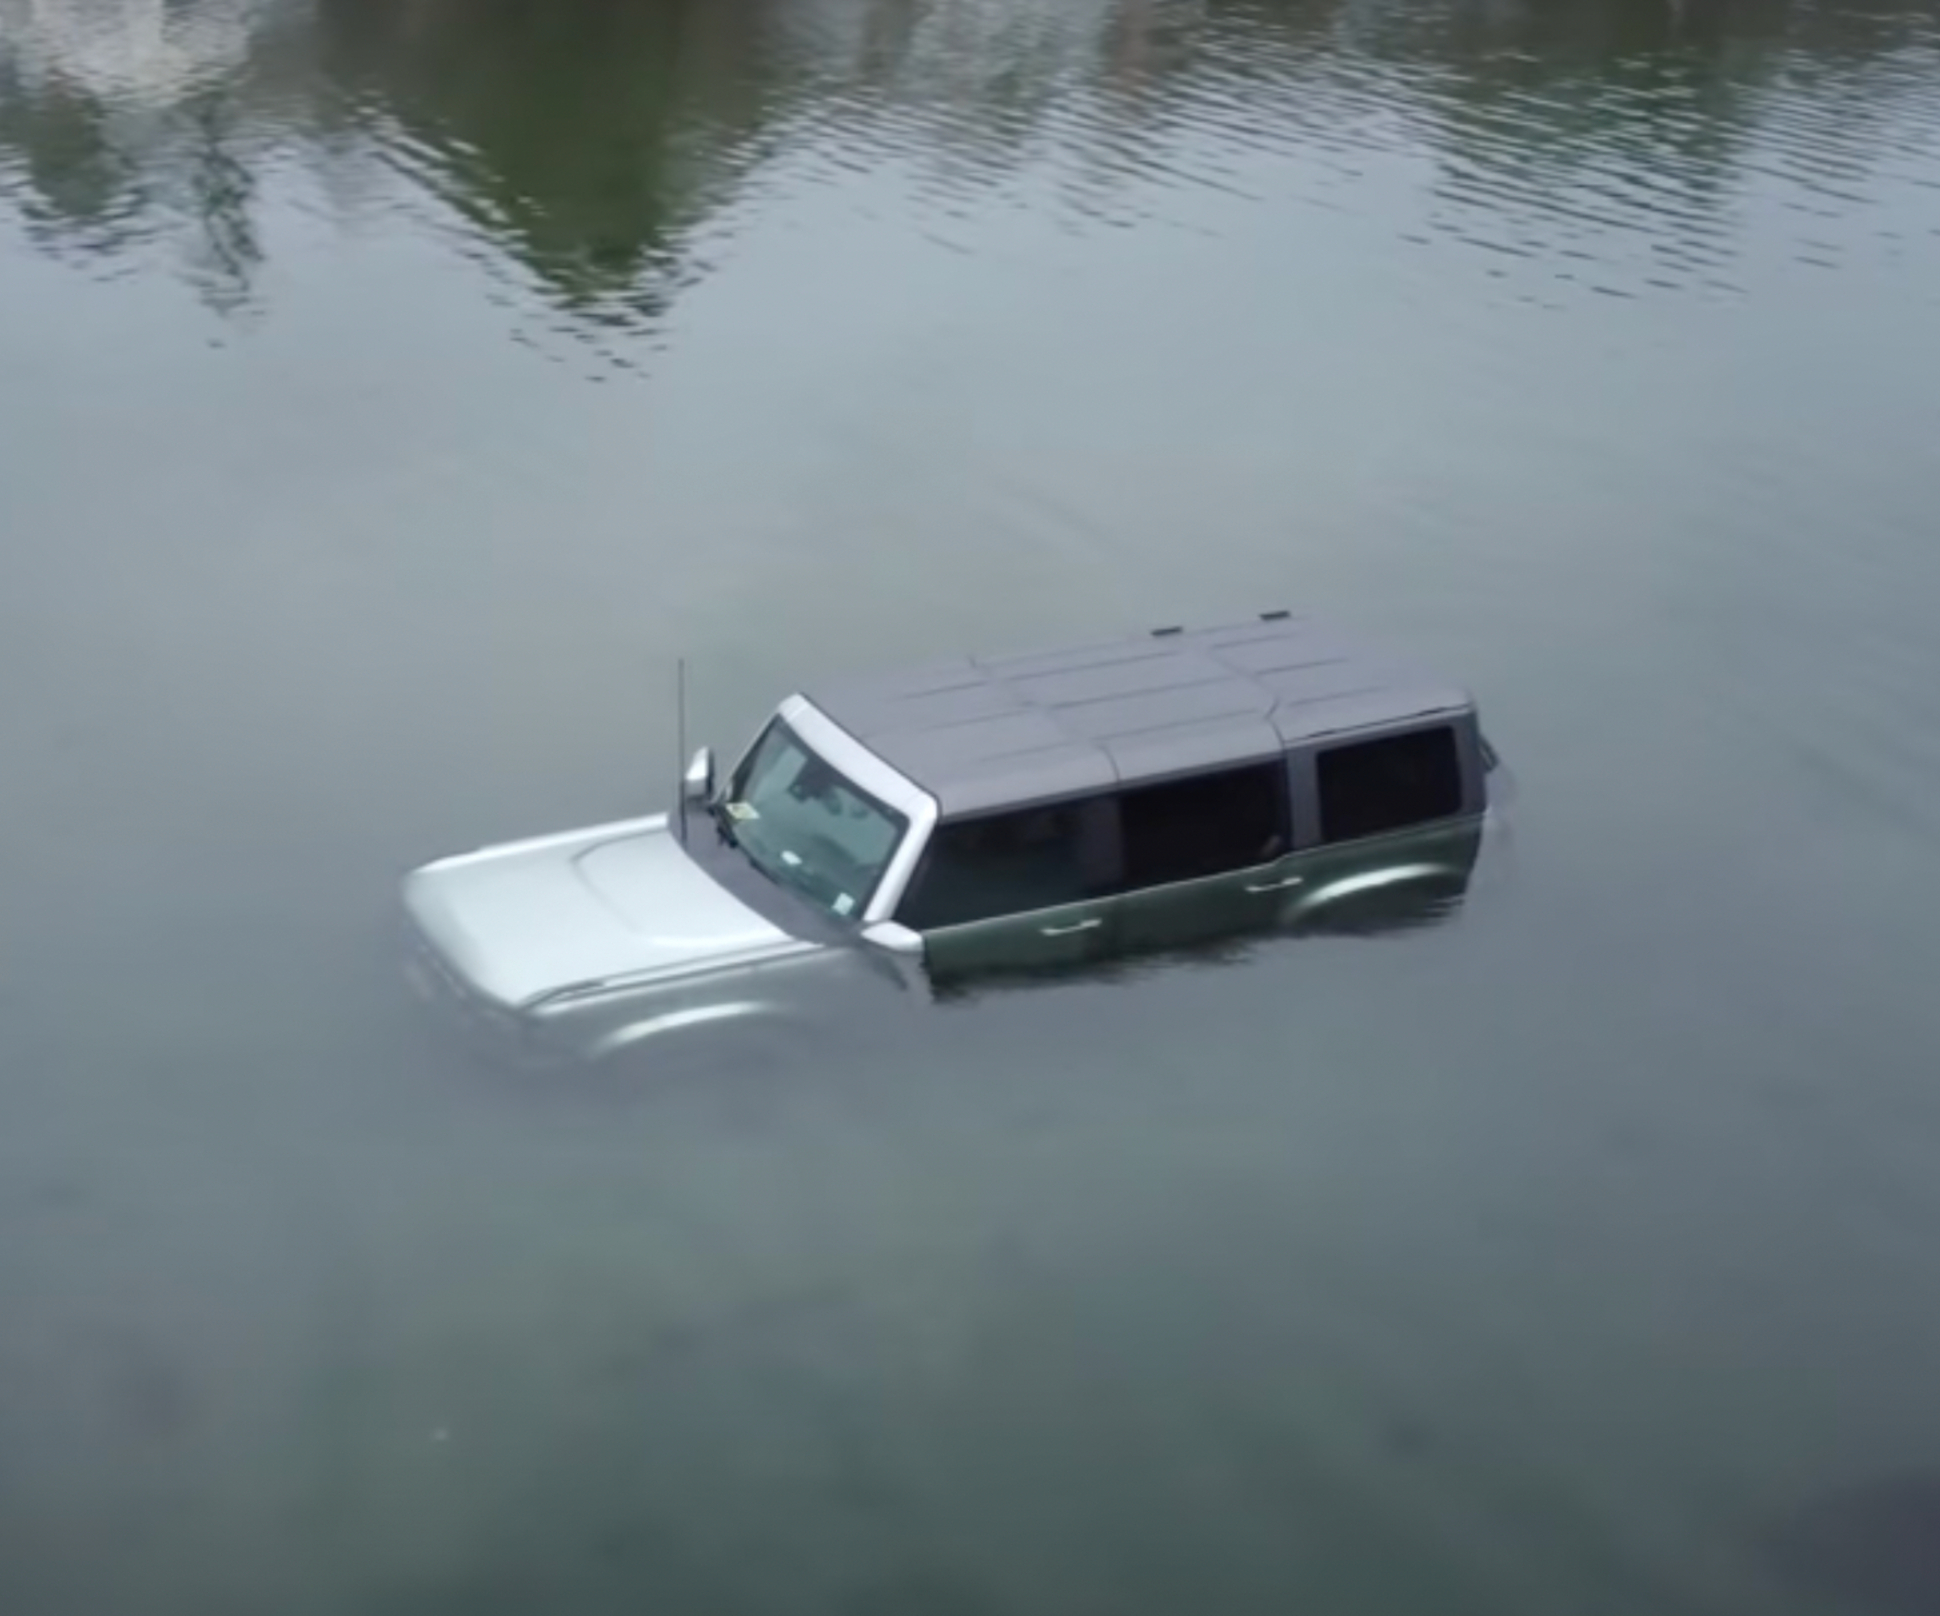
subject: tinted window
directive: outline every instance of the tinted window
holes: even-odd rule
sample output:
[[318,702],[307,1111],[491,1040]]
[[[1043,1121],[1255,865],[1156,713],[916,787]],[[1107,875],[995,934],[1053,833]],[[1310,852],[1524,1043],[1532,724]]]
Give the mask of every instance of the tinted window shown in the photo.
[[1317,767],[1323,841],[1334,842],[1372,835],[1454,815],[1461,811],[1463,794],[1458,750],[1453,729],[1444,726],[1331,749],[1318,754]]
[[1124,886],[1131,890],[1204,877],[1267,863],[1286,852],[1286,765],[1282,759],[1270,763],[1128,790],[1119,797],[1125,865]]
[[1076,903],[1099,893],[1105,882],[1098,866],[1103,840],[1084,833],[1099,804],[1068,803],[939,824],[897,916],[913,929],[929,930]]

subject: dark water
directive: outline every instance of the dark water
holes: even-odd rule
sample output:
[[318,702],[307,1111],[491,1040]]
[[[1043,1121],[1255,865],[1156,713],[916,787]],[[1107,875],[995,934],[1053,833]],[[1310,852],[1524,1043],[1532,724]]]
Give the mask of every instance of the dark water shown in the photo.
[[[1940,22],[1926,6],[1758,0],[1198,0],[0,0],[0,1609],[13,1616],[690,1611],[714,1613],[1924,1613],[1940,1610],[1940,460]],[[1449,924],[956,1008],[875,1059],[795,1058],[629,1093],[516,1092],[464,1070],[408,1014],[387,949],[396,876],[435,853],[657,805],[672,770],[671,660],[692,660],[695,729],[726,743],[813,673],[947,650],[1022,646],[1283,604],[1320,608],[1425,651],[1474,686],[1520,785],[1514,837]]]

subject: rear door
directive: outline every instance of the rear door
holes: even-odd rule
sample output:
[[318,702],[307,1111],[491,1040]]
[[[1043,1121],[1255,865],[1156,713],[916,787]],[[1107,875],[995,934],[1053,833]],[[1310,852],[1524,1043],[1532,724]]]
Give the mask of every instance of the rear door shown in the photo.
[[1259,762],[1128,788],[1117,799],[1123,850],[1121,885],[1125,891],[1117,935],[1127,949],[1159,949],[1196,944],[1277,925],[1298,882],[1287,862],[1292,843],[1288,804],[1288,772],[1285,757],[1277,755]]
[[1109,801],[1092,797],[939,823],[899,908],[896,919],[924,937],[926,964],[939,986],[991,973],[1030,973],[1082,967],[1108,954],[1116,944],[1115,825]]
[[1298,860],[1302,883],[1293,894],[1293,917],[1302,928],[1355,931],[1381,929],[1432,917],[1454,905],[1464,893],[1479,850],[1481,792],[1478,755],[1455,724],[1442,723],[1320,746],[1311,760],[1315,842]]

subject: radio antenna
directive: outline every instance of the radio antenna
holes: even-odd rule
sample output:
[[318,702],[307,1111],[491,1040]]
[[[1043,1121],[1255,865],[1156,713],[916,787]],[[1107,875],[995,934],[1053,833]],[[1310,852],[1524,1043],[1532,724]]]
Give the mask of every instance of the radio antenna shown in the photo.
[[676,795],[679,826],[684,840],[686,829],[687,797],[685,776],[688,762],[686,709],[687,677],[685,657],[677,657],[676,670],[676,732],[677,754]]
[[687,763],[687,674],[685,656],[676,659],[676,736],[679,768],[684,773]]

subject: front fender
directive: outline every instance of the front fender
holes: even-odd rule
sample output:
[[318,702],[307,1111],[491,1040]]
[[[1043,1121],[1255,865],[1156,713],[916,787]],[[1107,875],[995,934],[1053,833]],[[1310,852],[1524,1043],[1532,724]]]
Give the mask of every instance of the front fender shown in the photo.
[[790,954],[755,965],[674,983],[649,984],[564,1005],[548,1019],[550,1038],[595,1065],[642,1054],[743,1046],[745,1036],[754,1035],[763,1043],[824,1040],[850,1023],[869,1020],[871,1007],[856,996],[894,997],[892,992],[851,949]]
[[652,1041],[682,1041],[731,1025],[747,1026],[754,1023],[780,1024],[799,1014],[787,1007],[752,998],[731,1000],[705,1005],[656,1010],[642,1006],[643,1014],[610,1027],[580,1047],[588,1061],[599,1062],[637,1050]]

